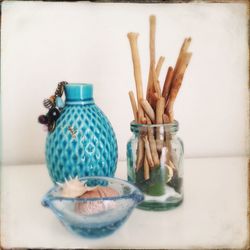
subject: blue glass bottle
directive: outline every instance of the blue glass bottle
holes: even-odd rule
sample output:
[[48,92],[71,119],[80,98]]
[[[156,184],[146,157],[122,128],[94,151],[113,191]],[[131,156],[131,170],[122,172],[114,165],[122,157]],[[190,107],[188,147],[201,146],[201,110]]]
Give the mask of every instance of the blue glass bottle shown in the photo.
[[49,174],[53,182],[64,182],[65,178],[67,179],[76,177],[91,176],[108,176],[113,177],[116,169],[117,159],[117,143],[115,135],[111,125],[104,113],[95,105],[93,98],[93,88],[92,84],[67,84],[65,87],[65,106],[60,114],[60,116],[56,122],[56,126],[54,131],[48,133],[46,141],[46,160]]

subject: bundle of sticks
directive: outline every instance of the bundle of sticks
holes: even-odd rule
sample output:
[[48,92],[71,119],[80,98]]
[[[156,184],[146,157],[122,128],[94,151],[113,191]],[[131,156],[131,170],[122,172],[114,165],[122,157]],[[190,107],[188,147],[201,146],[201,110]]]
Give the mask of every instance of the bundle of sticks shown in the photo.
[[[143,89],[141,68],[137,42],[139,34],[131,32],[127,34],[129,41],[131,50],[136,88],[136,99],[133,92],[134,91],[129,91],[129,95],[132,107],[135,122],[138,124],[166,124],[174,122],[174,117],[173,108],[176,97],[182,84],[184,75],[192,55],[188,50],[191,41],[190,37],[185,39],[182,45],[174,69],[171,65],[168,68],[162,90],[159,80],[159,76],[165,59],[162,55],[156,64],[155,58],[155,44],[156,22],[156,17],[152,14],[149,19],[150,23],[150,63],[146,95],[145,99],[143,95]],[[161,155],[166,154],[163,148],[167,148],[168,159],[166,161],[168,168],[175,168],[170,156],[171,146],[169,142],[170,136],[166,134],[163,138],[159,130],[155,129],[151,126],[148,126],[147,132],[142,133],[138,140],[136,166],[136,172],[142,167],[144,167],[144,179],[146,180],[150,178],[150,170],[160,165]]]

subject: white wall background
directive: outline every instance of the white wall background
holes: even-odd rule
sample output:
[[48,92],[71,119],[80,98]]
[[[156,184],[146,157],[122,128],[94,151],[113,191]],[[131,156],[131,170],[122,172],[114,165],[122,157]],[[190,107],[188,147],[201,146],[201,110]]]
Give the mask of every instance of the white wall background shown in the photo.
[[1,92],[2,98],[2,151],[4,164],[44,163],[44,147],[46,134],[37,122],[38,115],[46,112],[42,105],[42,100],[53,93],[57,83],[62,80],[70,82],[92,82],[94,86],[94,94],[96,102],[107,115],[112,123],[117,136],[119,148],[119,159],[126,159],[126,142],[130,136],[129,123],[133,118],[127,93],[130,89],[135,89],[129,45],[126,35],[130,30],[140,32],[139,43],[145,89],[149,66],[148,39],[148,16],[154,13],[157,17],[157,58],[162,55],[167,57],[160,77],[163,81],[168,65],[174,65],[183,38],[190,35],[193,39],[190,50],[194,53],[175,106],[175,117],[180,123],[180,134],[185,144],[185,156],[190,157],[227,156],[239,156],[247,154],[248,126],[248,56],[247,33],[247,4],[208,4],[202,3],[180,4],[126,4],[76,2],[72,3],[64,2],[20,2],[4,2],[2,6]]

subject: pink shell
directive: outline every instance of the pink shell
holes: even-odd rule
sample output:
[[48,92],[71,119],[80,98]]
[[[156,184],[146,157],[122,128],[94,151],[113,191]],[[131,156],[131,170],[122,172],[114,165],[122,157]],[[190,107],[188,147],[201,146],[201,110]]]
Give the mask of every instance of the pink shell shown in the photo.
[[[80,214],[87,215],[89,215],[101,212],[110,209],[115,208],[116,205],[114,201],[110,201],[108,200],[106,201],[93,201],[83,202],[85,203],[80,202],[76,203],[75,207],[75,211]],[[112,197],[120,195],[117,191],[112,188],[108,187],[103,187],[99,186],[94,189],[89,191],[88,191],[78,198],[91,198],[108,197]]]

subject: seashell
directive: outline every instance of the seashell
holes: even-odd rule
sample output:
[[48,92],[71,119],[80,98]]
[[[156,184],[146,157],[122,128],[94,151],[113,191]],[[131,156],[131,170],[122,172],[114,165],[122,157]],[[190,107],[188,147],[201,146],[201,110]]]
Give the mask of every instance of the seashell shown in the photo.
[[116,190],[110,187],[107,187],[99,186],[98,189],[101,194],[101,197],[111,197],[118,196],[119,194]]
[[[115,201],[109,200],[98,200],[98,201],[78,202],[76,203],[75,207],[75,211],[80,214],[85,215],[89,215],[99,213],[109,209],[113,209],[117,206],[116,205]],[[118,196],[119,194],[116,190],[110,187],[106,187],[98,186],[93,190],[86,192],[78,198],[92,198],[111,197]]]
[[[61,187],[60,194],[62,197],[71,198],[92,198],[111,197],[118,196],[119,194],[116,190],[110,187],[105,187],[99,186],[93,187],[89,187],[77,179],[79,178],[77,177],[69,180],[65,180],[65,183],[56,183]],[[75,211],[80,214],[84,215],[88,215],[98,213],[104,211],[108,209],[111,209],[116,207],[116,203],[114,201],[110,200],[96,200],[98,201],[76,202],[75,205]]]
[[173,161],[169,161],[169,165],[172,169],[176,169],[175,165],[171,162]]
[[167,182],[168,184],[169,180],[170,182],[173,177],[174,173],[173,168],[166,164],[166,166],[168,170],[168,177]]
[[54,107],[55,105],[56,104],[49,99],[44,99],[43,104],[45,108],[50,109]]
[[61,192],[61,196],[69,198],[76,198],[84,194],[85,192],[93,190],[96,187],[88,187],[78,180],[77,176],[75,179],[67,180],[66,179],[64,184],[58,183],[57,184],[62,187]]

